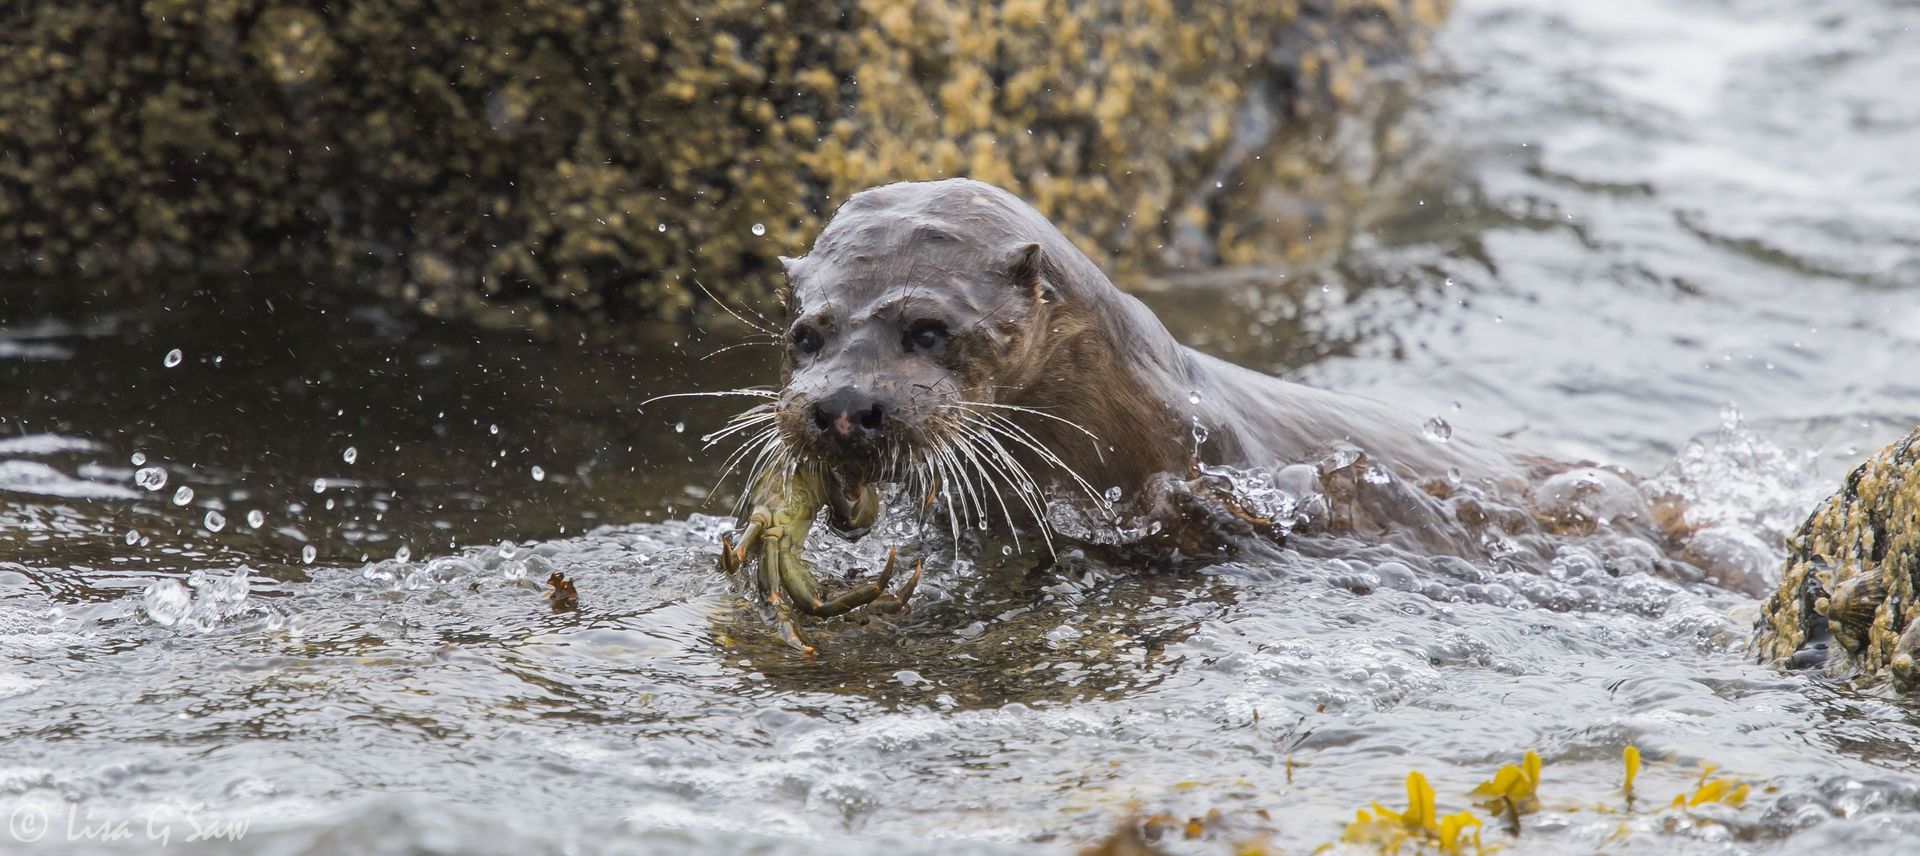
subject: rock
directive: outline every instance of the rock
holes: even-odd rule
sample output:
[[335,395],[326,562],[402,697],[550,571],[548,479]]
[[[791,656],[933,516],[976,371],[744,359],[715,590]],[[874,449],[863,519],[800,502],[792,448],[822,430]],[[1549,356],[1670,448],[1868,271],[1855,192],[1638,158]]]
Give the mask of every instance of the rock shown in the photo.
[[1416,50],[1444,12],[1439,0],[1241,0],[1190,7],[1167,0],[823,0],[781,3],[758,0],[354,0],[154,0],[105,4],[23,0],[0,37],[0,270],[138,281],[154,270],[318,269],[332,281],[365,281],[430,311],[475,316],[490,303],[617,316],[676,312],[706,289],[753,304],[769,293],[779,254],[798,254],[839,200],[873,183],[968,174],[1024,194],[1096,256],[1116,265],[1243,262],[1336,246],[1372,165],[1372,129],[1342,132],[1335,118],[1363,113],[1380,68]]
[[1754,642],[1761,659],[1803,668],[1819,667],[1835,677],[1892,678],[1896,686],[1911,691],[1920,675],[1913,664],[1920,645],[1920,605],[1914,598],[1920,585],[1920,430],[1884,449],[1853,471],[1840,491],[1823,503],[1789,540],[1789,554],[1779,589],[1765,602]]

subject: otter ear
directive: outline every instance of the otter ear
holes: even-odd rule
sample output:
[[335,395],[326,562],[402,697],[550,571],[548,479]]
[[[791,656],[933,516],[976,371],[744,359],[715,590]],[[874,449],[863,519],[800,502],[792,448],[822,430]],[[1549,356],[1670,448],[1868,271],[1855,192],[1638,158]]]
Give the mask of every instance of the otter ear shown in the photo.
[[784,275],[776,286],[776,296],[781,307],[790,307],[794,289],[793,282],[805,258],[795,258],[782,255],[777,258],[783,269]]
[[1027,288],[1034,297],[1043,302],[1056,300],[1058,295],[1048,271],[1049,266],[1040,244],[1035,241],[1018,246],[1012,253],[1008,269],[1009,278],[1017,285]]

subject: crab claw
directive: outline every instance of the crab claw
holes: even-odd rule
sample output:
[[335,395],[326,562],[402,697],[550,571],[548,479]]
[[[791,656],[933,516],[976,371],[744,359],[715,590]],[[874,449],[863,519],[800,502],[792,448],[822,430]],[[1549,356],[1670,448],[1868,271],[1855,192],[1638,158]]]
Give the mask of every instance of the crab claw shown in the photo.
[[803,470],[766,478],[756,486],[756,505],[739,533],[739,542],[723,535],[719,567],[729,575],[742,573],[757,560],[758,568],[750,576],[753,588],[769,611],[783,640],[797,651],[810,654],[815,650],[802,637],[798,624],[798,616],[833,617],[870,605],[889,612],[901,610],[922,576],[923,563],[916,562],[913,578],[897,593],[890,591],[898,562],[897,549],[890,548],[885,565],[877,578],[828,597],[800,553],[817,512],[827,505],[830,519],[863,532],[878,516],[878,499],[871,485],[829,497],[825,477],[816,471]]

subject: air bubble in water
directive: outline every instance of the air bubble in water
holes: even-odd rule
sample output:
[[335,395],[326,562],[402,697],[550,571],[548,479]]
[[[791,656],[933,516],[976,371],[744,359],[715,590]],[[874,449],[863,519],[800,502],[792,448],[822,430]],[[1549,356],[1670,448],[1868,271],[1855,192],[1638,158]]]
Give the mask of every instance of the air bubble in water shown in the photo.
[[144,452],[136,451],[131,457],[131,464],[137,467],[142,466],[147,462],[147,458]]
[[317,559],[317,549],[311,545],[302,547],[301,558],[304,563],[311,564]]
[[224,529],[226,522],[224,515],[217,511],[209,510],[206,515],[203,522],[206,529],[212,532],[218,532]]
[[168,352],[163,361],[164,366],[170,368],[180,365],[183,360],[183,353],[181,349],[176,348]]
[[257,529],[263,526],[266,518],[264,513],[256,509],[248,512],[246,519],[249,526],[253,528]]
[[137,544],[141,536],[137,529],[129,529],[124,536],[125,543],[130,546]]
[[322,478],[315,478],[312,483],[312,490],[316,493],[323,493],[327,490],[328,484],[326,479]]
[[342,458],[345,463],[352,464],[357,461],[358,453],[357,448],[350,446],[343,451]]
[[751,228],[751,233],[757,237],[766,235],[766,227],[760,223],[755,223]]
[[660,223],[657,227],[657,231],[663,233],[667,231],[667,227],[665,223]]
[[182,485],[178,488],[174,494],[172,500],[176,506],[184,506],[190,503],[194,497],[194,492],[190,487]]
[[498,424],[489,424],[489,433],[492,435],[498,435],[500,430]]
[[1012,550],[1011,546],[1003,545],[1001,549],[1003,556],[1009,556],[1012,554]]
[[546,476],[545,471],[541,466],[532,466],[530,471],[533,479],[536,481],[543,481]]
[[164,487],[168,478],[167,472],[159,467],[145,467],[136,471],[134,478],[137,485],[149,491],[157,491]]
[[510,541],[502,541],[498,548],[498,553],[502,559],[512,559],[518,554],[518,547]]
[[1436,415],[1428,419],[1423,425],[1423,433],[1426,439],[1438,443],[1445,443],[1450,440],[1453,432],[1449,423],[1441,417]]

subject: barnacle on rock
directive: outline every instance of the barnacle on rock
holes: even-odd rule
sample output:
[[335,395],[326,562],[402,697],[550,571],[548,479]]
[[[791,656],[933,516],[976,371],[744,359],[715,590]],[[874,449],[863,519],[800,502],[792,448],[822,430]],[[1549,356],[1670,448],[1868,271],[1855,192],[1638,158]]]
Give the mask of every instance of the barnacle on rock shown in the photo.
[[608,315],[673,312],[691,305],[698,281],[725,298],[754,303],[840,200],[869,184],[964,174],[1004,185],[1030,199],[1095,257],[1115,265],[1295,257],[1339,243],[1376,164],[1369,128],[1340,133],[1340,117],[1361,116],[1382,70],[1421,46],[1446,6],[1433,0],[1244,0],[1187,6],[1159,0],[829,0],[800,3],[753,0],[364,0],[330,5],[271,0],[158,0],[110,4],[23,0],[0,32],[0,270],[131,273],[158,267],[330,266],[436,311],[486,318],[502,303]]
[[[1913,629],[1920,611],[1915,595],[1920,586],[1920,429],[1884,449],[1852,471],[1841,490],[1818,507],[1789,540],[1789,554],[1778,590],[1766,600],[1753,643],[1762,659],[1796,664],[1810,654],[1838,676],[1894,677],[1901,688],[1913,687],[1914,658],[1920,637]],[[1821,653],[1820,642],[1828,628],[1839,645]]]
[[1920,620],[1909,620],[1901,634],[1895,640],[1893,654],[1889,663],[1890,674],[1896,687],[1904,692],[1914,692],[1920,689]]
[[1835,585],[1830,595],[1815,602],[1815,609],[1827,618],[1836,639],[1850,651],[1859,651],[1866,645],[1869,631],[1888,593],[1887,580],[1866,568],[1862,573]]

